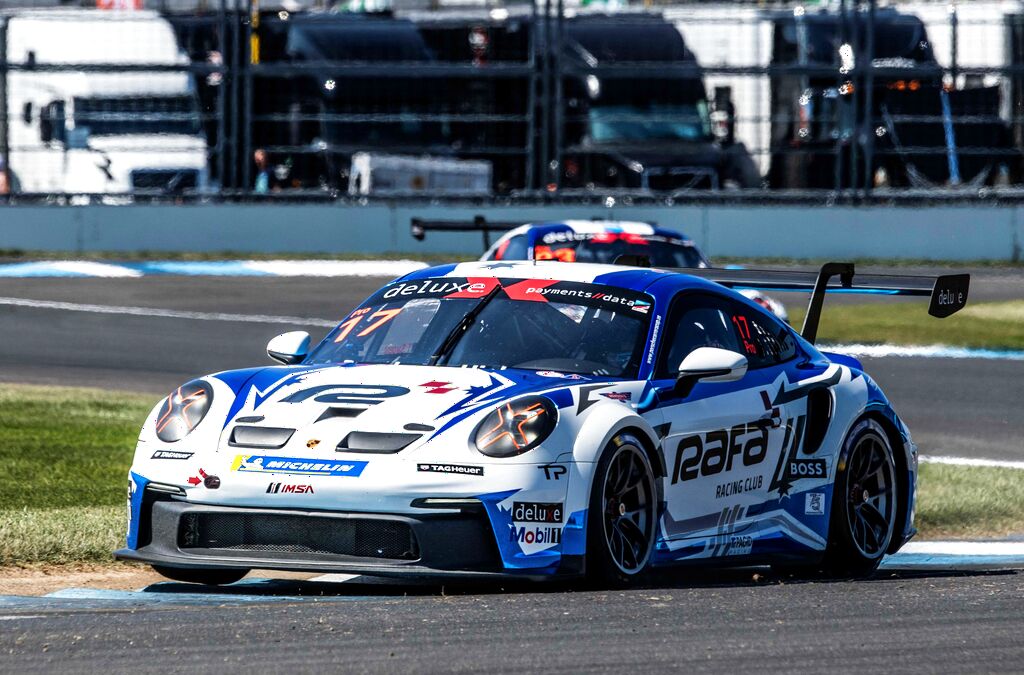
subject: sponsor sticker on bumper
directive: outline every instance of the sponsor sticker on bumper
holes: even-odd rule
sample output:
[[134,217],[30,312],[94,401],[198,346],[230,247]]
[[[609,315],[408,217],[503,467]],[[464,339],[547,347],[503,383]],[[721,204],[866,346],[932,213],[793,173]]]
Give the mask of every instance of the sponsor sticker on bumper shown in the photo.
[[423,463],[419,463],[416,468],[420,472],[432,472],[458,474],[478,476],[484,475],[484,468],[481,466],[465,465],[447,464]]
[[237,455],[232,463],[231,470],[242,472],[347,477],[359,477],[369,462],[363,461],[347,461],[343,462],[301,458],[255,455]]

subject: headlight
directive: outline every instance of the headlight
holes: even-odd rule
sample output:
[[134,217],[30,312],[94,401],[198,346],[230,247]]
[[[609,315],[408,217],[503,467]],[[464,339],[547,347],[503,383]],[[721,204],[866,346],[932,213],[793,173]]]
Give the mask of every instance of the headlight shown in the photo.
[[157,437],[162,441],[172,443],[184,438],[201,422],[210,408],[213,398],[212,386],[201,380],[193,380],[179,387],[166,398],[159,409],[155,427]]
[[541,443],[554,429],[557,419],[557,410],[548,398],[536,396],[528,396],[504,404],[485,417],[474,433],[474,442],[479,452],[492,457],[512,457],[526,452]]

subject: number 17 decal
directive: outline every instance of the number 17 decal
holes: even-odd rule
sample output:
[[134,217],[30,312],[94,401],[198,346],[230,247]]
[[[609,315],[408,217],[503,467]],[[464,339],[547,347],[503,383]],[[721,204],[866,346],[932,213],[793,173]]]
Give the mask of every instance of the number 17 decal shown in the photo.
[[733,315],[731,320],[734,323],[738,330],[744,346],[745,351],[751,354],[757,354],[757,348],[751,341],[751,335],[749,325],[745,316],[739,315]]
[[402,308],[388,309],[380,309],[372,314],[367,315],[369,308],[354,312],[351,317],[340,324],[341,330],[333,342],[337,343],[343,341],[363,318],[369,318],[370,322],[363,330],[356,334],[357,337],[364,337],[370,334],[391,320],[402,311]]

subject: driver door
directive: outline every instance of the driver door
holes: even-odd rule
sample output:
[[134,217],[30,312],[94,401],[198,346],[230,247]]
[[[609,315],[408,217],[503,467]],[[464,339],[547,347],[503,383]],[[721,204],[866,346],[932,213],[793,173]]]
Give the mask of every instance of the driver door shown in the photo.
[[[749,510],[767,499],[773,473],[786,433],[781,421],[786,418],[786,410],[772,404],[775,381],[782,368],[763,358],[750,327],[752,310],[729,298],[710,293],[685,293],[678,297],[669,313],[666,338],[661,347],[657,373],[664,417],[662,445],[667,472],[663,485],[666,507],[662,520],[662,533],[674,557],[743,555],[751,552],[752,538],[742,533],[755,521]],[[687,396],[681,398],[673,389],[678,366],[688,354],[699,347],[715,347],[743,354],[748,357],[748,371],[740,380],[731,382],[698,382]]]

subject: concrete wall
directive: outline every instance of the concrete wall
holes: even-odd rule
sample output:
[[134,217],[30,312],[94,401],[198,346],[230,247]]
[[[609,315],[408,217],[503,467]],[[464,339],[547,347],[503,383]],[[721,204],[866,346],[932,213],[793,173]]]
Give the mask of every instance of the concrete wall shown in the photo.
[[482,249],[482,235],[475,233],[430,233],[424,242],[416,242],[409,233],[409,218],[470,219],[479,212],[494,220],[522,222],[590,217],[647,220],[687,233],[711,256],[846,258],[876,257],[957,260],[1018,260],[1024,234],[1022,206],[983,205],[914,207],[738,206],[619,206],[609,209],[593,206],[482,207],[473,205],[403,204],[342,205],[264,204],[141,205],[135,206],[0,206],[0,248],[61,251],[168,251],[311,252],[417,252],[476,253]]

